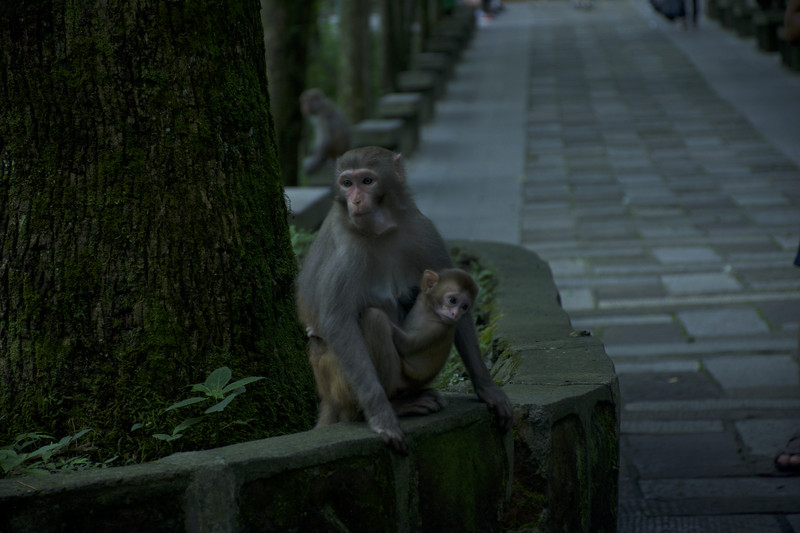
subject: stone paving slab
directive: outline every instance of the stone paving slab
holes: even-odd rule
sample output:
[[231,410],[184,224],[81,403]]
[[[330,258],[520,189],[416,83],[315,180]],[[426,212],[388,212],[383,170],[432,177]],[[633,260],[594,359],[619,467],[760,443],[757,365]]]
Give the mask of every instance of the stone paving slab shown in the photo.
[[771,456],[784,447],[787,440],[786,436],[794,434],[800,427],[800,415],[788,418],[773,419],[769,418],[761,419],[742,420],[735,423],[736,428],[744,443],[753,454],[763,456]]
[[691,359],[672,360],[670,359],[659,359],[661,360],[650,362],[619,362],[615,364],[615,369],[618,375],[634,373],[664,373],[687,372],[697,372],[701,370],[701,364],[699,360]]
[[606,345],[606,351],[614,360],[632,358],[646,358],[651,360],[661,356],[673,357],[679,355],[695,356],[713,354],[725,354],[738,353],[751,354],[758,351],[791,353],[797,345],[796,335],[791,334],[783,336],[772,334],[767,337],[752,339],[745,337],[696,341],[691,343],[671,343],[659,344],[655,343],[643,344],[632,344]]
[[767,333],[769,329],[767,325],[760,317],[754,308],[747,307],[736,307],[731,308],[704,310],[694,310],[682,311],[677,313],[678,318],[690,335],[696,338],[703,337],[710,337],[723,338],[733,336]]
[[610,326],[602,328],[602,337],[605,343],[613,344],[654,343],[670,343],[685,342],[686,335],[681,325],[676,322],[663,324],[620,326]]
[[626,434],[631,435],[637,434],[654,435],[666,434],[667,435],[725,432],[723,421],[719,420],[635,420],[621,422],[621,431]]
[[798,380],[797,363],[794,357],[786,355],[741,355],[739,356],[726,356],[702,359],[704,366],[715,380],[721,384],[726,390],[748,387],[770,386],[779,387],[798,387]]
[[637,373],[633,375],[624,373],[619,376],[621,394],[625,397],[627,402],[637,402],[667,400],[678,397],[687,400],[718,398],[722,396],[722,387],[707,374],[697,371],[674,371],[670,372]]
[[728,398],[726,399],[716,399],[656,401],[633,401],[625,404],[624,410],[630,412],[663,413],[671,413],[677,416],[682,413],[694,416],[706,416],[710,413],[741,411],[784,411],[788,412],[800,411],[800,399],[775,399],[771,398],[755,399],[744,399]]
[[646,516],[625,512],[628,510],[623,507],[618,525],[618,533],[652,533],[675,532],[728,533],[736,532],[759,533],[779,533],[783,531],[779,517],[771,516],[737,515],[731,516]]
[[[702,433],[647,435],[632,434],[624,437],[623,452],[634,465],[642,478],[648,481],[664,479],[724,477],[731,476],[747,476],[755,473],[754,467],[741,452],[741,447],[729,432],[709,432]],[[675,496],[671,493],[666,493],[667,498]]]
[[645,498],[657,498],[678,503],[685,514],[729,514],[752,513],[797,513],[800,509],[800,478],[782,477],[765,478],[761,477],[726,477],[722,478],[658,479],[640,481],[640,485]]
[[662,280],[668,292],[673,295],[688,295],[739,291],[742,287],[740,283],[731,275],[727,273],[719,273],[713,272],[710,273],[676,274],[662,276]]

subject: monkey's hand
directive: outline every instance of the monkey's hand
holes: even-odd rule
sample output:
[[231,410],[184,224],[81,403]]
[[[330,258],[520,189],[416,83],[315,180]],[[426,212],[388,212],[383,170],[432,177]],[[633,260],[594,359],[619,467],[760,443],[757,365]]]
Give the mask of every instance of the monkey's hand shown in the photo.
[[409,452],[407,443],[404,435],[400,427],[397,417],[390,408],[386,417],[381,413],[376,414],[368,418],[368,425],[374,431],[395,451],[401,455],[407,456]]
[[511,428],[513,421],[513,409],[510,401],[502,389],[493,382],[490,382],[479,385],[474,383],[476,395],[484,402],[485,402],[490,410],[494,415],[498,426],[502,431],[506,432]]

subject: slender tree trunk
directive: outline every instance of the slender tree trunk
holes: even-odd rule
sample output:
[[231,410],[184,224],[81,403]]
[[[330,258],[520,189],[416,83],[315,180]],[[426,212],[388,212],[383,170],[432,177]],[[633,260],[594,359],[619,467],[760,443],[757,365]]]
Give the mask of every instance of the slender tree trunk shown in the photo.
[[340,27],[340,41],[339,84],[338,94],[341,107],[343,112],[352,125],[367,118],[372,104],[371,83],[372,78],[371,35],[369,26],[370,6],[370,0],[341,0]]
[[439,0],[419,0],[419,13],[420,35],[420,41],[424,43],[431,33],[433,24],[436,19],[436,9],[439,3]]
[[310,34],[315,22],[316,12],[316,0],[261,0],[262,9],[261,13],[266,47],[266,57],[272,114],[276,130],[278,146],[278,153],[284,184],[292,186],[297,185],[299,176],[298,149],[301,140],[303,119],[298,102],[299,95],[306,88],[306,69],[308,57]]
[[381,25],[380,46],[382,59],[380,63],[382,89],[386,92],[395,91],[397,84],[397,74],[409,68],[411,48],[411,24],[414,11],[410,2],[402,0],[381,0]]
[[0,11],[0,418],[0,443],[17,432],[39,429],[63,435],[75,428],[92,427],[99,446],[125,446],[132,423],[156,417],[165,406],[190,394],[185,385],[201,381],[214,368],[227,364],[236,376],[266,375],[231,405],[230,417],[251,421],[249,425],[191,444],[203,446],[291,431],[307,426],[313,414],[313,386],[293,308],[292,282],[297,269],[290,246],[269,106],[262,31],[257,1],[171,2],[73,0],[8,3]]

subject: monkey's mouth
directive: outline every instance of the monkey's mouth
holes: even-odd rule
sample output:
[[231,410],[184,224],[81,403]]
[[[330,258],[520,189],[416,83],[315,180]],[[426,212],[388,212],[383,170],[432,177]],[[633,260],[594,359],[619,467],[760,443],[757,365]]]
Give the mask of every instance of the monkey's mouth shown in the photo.
[[350,217],[353,225],[363,231],[379,236],[384,234],[396,228],[397,225],[393,218],[386,213],[383,209],[364,209],[358,211],[354,210],[350,212]]
[[457,323],[457,319],[451,316],[442,314],[438,314],[439,318],[441,322],[447,325],[453,325]]

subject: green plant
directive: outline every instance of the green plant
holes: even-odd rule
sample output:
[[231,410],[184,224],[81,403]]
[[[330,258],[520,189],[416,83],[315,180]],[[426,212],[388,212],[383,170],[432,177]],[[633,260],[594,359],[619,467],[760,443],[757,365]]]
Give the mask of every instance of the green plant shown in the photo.
[[[186,418],[174,427],[171,434],[156,433],[152,436],[161,441],[171,442],[182,437],[185,430],[207,419],[208,415],[221,412],[239,395],[246,391],[245,385],[264,379],[264,377],[246,377],[230,383],[232,372],[228,367],[220,367],[213,371],[204,382],[192,385],[192,392],[202,392],[204,396],[195,396],[175,403],[166,408],[163,413],[204,402],[216,401],[216,403],[204,410],[200,416]],[[132,426],[131,432],[145,427],[140,422]]]
[[52,436],[42,433],[34,432],[19,434],[12,444],[0,448],[0,467],[7,476],[22,474],[45,474],[57,471],[67,470],[76,471],[107,466],[117,458],[116,456],[100,463],[93,461],[82,453],[90,451],[90,445],[78,446],[77,441],[93,430],[85,428],[73,435],[64,437],[57,442],[41,443],[56,440]]
[[301,264],[306,252],[316,237],[317,233],[313,232],[291,225],[290,226],[290,235],[292,247],[299,264]]

